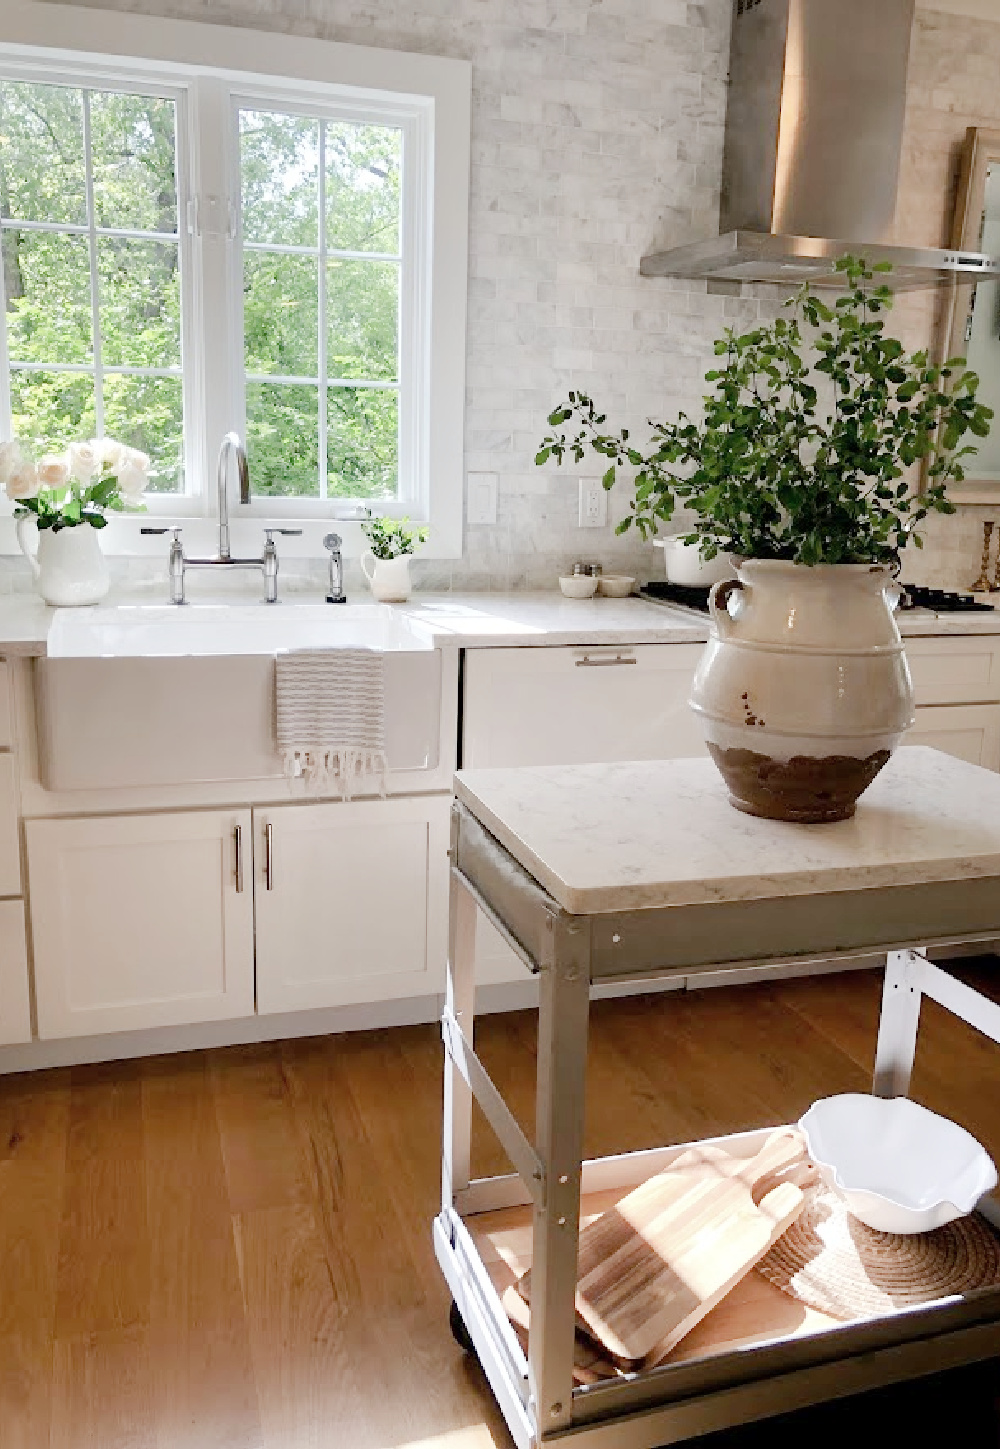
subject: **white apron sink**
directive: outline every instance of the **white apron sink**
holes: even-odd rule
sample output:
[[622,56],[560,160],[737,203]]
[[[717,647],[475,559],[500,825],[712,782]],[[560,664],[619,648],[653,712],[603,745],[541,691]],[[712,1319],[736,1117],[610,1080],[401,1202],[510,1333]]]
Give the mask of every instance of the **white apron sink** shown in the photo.
[[386,741],[390,771],[433,771],[438,765],[442,677],[440,653],[422,625],[388,606],[194,604],[187,606],[103,606],[57,612],[48,636],[48,656],[35,662],[40,781],[49,790],[105,789],[280,777],[284,770],[275,745],[274,656],[283,649],[368,647],[385,653]]

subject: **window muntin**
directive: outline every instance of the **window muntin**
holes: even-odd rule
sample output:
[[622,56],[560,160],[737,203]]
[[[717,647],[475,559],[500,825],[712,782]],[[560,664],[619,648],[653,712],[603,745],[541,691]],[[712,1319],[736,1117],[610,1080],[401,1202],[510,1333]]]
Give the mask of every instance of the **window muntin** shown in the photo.
[[401,431],[400,391],[410,384],[400,333],[413,324],[403,317],[404,266],[402,243],[403,127],[389,123],[287,112],[244,102],[237,106],[240,163],[246,430],[253,492],[256,497],[391,499],[405,491],[400,482],[414,467]]
[[178,168],[179,96],[88,85],[0,76],[0,253],[3,284],[0,361],[6,363],[12,432],[40,447],[58,447],[76,437],[109,434],[149,452],[156,462],[152,490],[169,494],[184,490],[184,415],[181,332],[181,249]]

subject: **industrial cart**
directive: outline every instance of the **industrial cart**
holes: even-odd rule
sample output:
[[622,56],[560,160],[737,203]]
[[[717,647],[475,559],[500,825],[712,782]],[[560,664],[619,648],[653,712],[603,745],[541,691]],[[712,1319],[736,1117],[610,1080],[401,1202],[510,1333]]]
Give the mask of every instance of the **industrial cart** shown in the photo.
[[[1000,1290],[990,1289],[851,1323],[789,1325],[764,1313],[713,1340],[710,1314],[699,1339],[655,1368],[587,1383],[574,1382],[574,1295],[581,1208],[640,1184],[691,1143],[582,1162],[586,1051],[590,985],[753,968],[883,955],[887,957],[873,1090],[885,1096],[907,1093],[923,996],[928,996],[1000,1044],[1000,1008],[928,960],[929,949],[1000,940],[1000,776],[921,747],[898,752],[847,823],[804,827],[748,818],[733,810],[709,760],[465,772],[457,776],[451,840],[450,948],[443,1034],[446,1049],[442,1208],[433,1228],[437,1257],[453,1296],[453,1328],[478,1357],[518,1449],[566,1441],[578,1449],[648,1449],[881,1385],[1000,1355]],[[481,1063],[473,1045],[476,918],[481,910],[539,981],[536,1142],[528,1140]],[[532,1284],[528,1347],[504,1310],[488,1227],[527,1220]],[[472,1097],[476,1098],[516,1171],[486,1180],[469,1178]],[[715,1140],[737,1155],[752,1155],[774,1127]],[[998,1204],[986,1198],[979,1210],[1000,1229]]]

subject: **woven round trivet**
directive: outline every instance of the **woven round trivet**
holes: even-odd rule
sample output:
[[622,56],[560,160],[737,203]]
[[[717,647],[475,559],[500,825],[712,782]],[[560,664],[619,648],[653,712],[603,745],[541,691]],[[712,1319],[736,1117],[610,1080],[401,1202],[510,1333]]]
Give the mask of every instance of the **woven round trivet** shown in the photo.
[[976,1215],[960,1218],[932,1232],[907,1236],[872,1230],[850,1215],[839,1196],[822,1187],[814,1192],[799,1217],[757,1265],[757,1271],[782,1291],[807,1305],[842,1320],[881,1315],[892,1310],[1000,1284],[1000,1240],[987,1223]]

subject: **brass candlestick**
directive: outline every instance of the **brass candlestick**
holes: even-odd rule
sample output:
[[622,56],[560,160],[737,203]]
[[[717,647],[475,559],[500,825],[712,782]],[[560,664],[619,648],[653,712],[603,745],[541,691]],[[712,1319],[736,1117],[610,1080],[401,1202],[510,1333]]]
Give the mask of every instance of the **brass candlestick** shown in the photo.
[[994,521],[988,520],[983,522],[983,546],[980,573],[976,580],[971,586],[971,592],[992,592],[1000,590],[1000,584],[997,577],[1000,573],[1000,558],[998,558],[997,573],[991,583],[989,573],[991,540],[995,525]]

